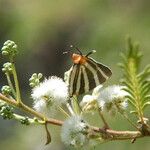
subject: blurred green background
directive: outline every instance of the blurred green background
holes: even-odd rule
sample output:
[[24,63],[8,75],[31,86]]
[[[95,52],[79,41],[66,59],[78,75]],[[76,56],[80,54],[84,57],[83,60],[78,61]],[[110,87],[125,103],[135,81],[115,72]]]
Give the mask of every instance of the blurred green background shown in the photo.
[[[95,48],[98,52],[91,57],[109,66],[113,72],[113,76],[107,83],[108,85],[118,83],[121,76],[121,72],[117,65],[120,60],[119,53],[125,50],[125,38],[128,33],[132,38],[140,42],[141,48],[144,55],[142,66],[144,66],[149,63],[150,47],[149,41],[150,39],[150,1],[144,0],[83,0],[79,1],[71,0],[25,0],[0,0],[0,48],[7,39],[15,41],[18,45],[20,51],[17,60],[17,66],[20,82],[25,103],[31,106],[32,102],[30,95],[31,91],[28,85],[28,80],[32,73],[37,72],[41,72],[47,77],[52,75],[56,75],[62,77],[65,71],[68,70],[71,64],[71,59],[66,55],[62,55],[63,51],[69,50],[71,44],[75,45],[81,49],[84,54]],[[0,150],[46,150],[50,149],[55,150],[63,150],[68,149],[61,143],[59,133],[61,127],[51,126],[49,127],[52,137],[52,143],[45,147],[45,132],[44,127],[36,126],[23,126],[19,123],[15,121],[5,121],[0,118]],[[150,145],[148,137],[143,139],[139,139],[133,144],[129,141],[121,141],[105,143],[96,145],[94,149],[108,150],[113,148],[115,150],[149,150]],[[106,116],[111,125],[115,129],[125,129],[132,130],[130,125],[118,115],[114,118]],[[101,122],[96,120],[97,116],[90,116],[89,122],[93,125],[100,125]],[[0,72],[0,86],[6,84],[6,80],[4,79],[4,75]],[[1,62],[0,63],[1,67],[4,59],[0,58]],[[147,115],[149,115],[148,110]]]

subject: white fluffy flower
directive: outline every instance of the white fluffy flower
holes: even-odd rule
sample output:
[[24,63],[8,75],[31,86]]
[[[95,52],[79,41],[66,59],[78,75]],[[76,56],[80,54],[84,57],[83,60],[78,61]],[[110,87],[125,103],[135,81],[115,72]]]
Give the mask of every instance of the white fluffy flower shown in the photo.
[[90,103],[96,99],[91,95],[85,95],[82,100],[80,104],[81,108],[82,107],[88,104],[89,103]]
[[80,103],[80,105],[82,109],[82,111],[86,112],[90,112],[96,109],[97,107],[97,102],[94,97],[95,96],[89,95],[85,95]]
[[103,86],[102,85],[98,85],[98,86],[94,88],[92,95],[92,97],[93,95],[96,99],[99,94]]
[[126,108],[127,106],[127,102],[125,98],[126,95],[127,97],[128,93],[123,90],[123,86],[115,85],[111,86],[110,86],[106,88],[102,89],[101,90],[97,96],[97,100],[100,106],[103,104],[103,109],[104,109],[111,112],[112,114],[116,114],[115,113],[118,109],[122,110]]
[[80,105],[83,111],[89,112],[94,110],[97,109],[97,103],[96,98],[97,100],[97,95],[98,95],[100,90],[102,87],[102,85],[100,85],[96,87],[93,91],[92,95],[85,95],[80,103]]
[[61,136],[62,141],[68,146],[73,146],[77,148],[79,148],[85,146],[86,143],[87,145],[88,140],[85,134],[84,134],[86,130],[88,127],[88,126],[83,120],[80,116],[73,116],[71,117],[65,121],[62,127]]
[[92,95],[85,95],[82,100],[80,104],[80,105],[82,108],[82,110],[87,112],[95,110],[98,106],[102,111],[105,110],[111,113],[111,114],[115,114],[118,110],[121,112],[127,107],[127,100],[124,98],[129,94],[122,89],[124,88],[123,86],[115,85],[104,88],[103,89],[102,85],[98,85],[93,91]]
[[121,99],[125,97],[127,94],[128,93],[124,91],[122,86],[116,85],[112,85],[114,86],[110,86],[101,90],[97,98],[98,99],[101,101],[109,102],[117,99]]
[[45,79],[44,82],[40,83],[40,85],[34,88],[33,87],[32,93],[31,95],[34,100],[34,108],[38,111],[47,115],[53,114],[53,112],[57,106],[59,106],[64,103],[68,100],[68,88],[66,84],[62,79],[55,76],[53,76],[48,79]]

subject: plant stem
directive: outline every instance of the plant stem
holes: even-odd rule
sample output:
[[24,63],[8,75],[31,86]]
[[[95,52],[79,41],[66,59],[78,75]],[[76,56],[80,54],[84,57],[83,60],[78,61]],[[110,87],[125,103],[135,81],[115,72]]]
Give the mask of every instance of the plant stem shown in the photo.
[[[131,139],[144,137],[140,131],[119,131],[108,129],[105,130],[100,128],[95,127],[91,127],[94,131],[98,133],[99,131],[99,133],[111,135],[112,136],[110,136],[107,138],[111,140],[109,141],[116,140],[126,140]],[[146,136],[150,136],[150,134],[148,135]]]
[[18,103],[13,99],[9,99],[9,98],[0,93],[0,100],[2,100],[9,104],[14,106],[17,107],[18,107]]
[[72,108],[68,102],[66,105],[71,115],[75,115],[74,110],[73,112]]
[[21,105],[18,106],[23,109],[25,111],[41,119],[46,121],[46,122],[56,125],[60,125],[58,126],[62,125],[63,122],[55,119],[49,118],[47,118],[42,114],[29,107],[21,102]]
[[14,62],[12,62],[12,71],[15,84],[16,94],[16,99],[18,103],[21,103],[21,98],[19,84],[18,79],[15,66]]
[[78,102],[77,96],[73,96],[73,98],[71,100],[71,105],[75,113],[76,114],[80,114],[81,110]]
[[59,106],[60,107],[58,107],[61,112],[67,117],[71,117],[70,116],[63,108]]
[[15,98],[16,98],[16,94],[12,83],[10,77],[8,73],[6,73],[6,76],[8,84],[12,91],[12,93],[14,97]]
[[[33,118],[32,120],[32,118],[28,118],[29,123],[32,124],[43,124],[44,122],[40,120],[37,120]],[[16,114],[13,114],[14,119],[18,120],[21,121],[19,120],[26,118],[24,116]]]
[[100,109],[98,109],[100,117],[101,117],[101,121],[102,120],[104,124],[106,129],[110,128],[109,127],[109,126],[106,121]]

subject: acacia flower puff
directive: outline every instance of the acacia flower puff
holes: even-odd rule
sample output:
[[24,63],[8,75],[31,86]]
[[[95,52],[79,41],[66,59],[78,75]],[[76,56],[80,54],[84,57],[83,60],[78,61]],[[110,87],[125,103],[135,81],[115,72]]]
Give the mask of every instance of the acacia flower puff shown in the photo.
[[123,99],[123,98],[129,94],[127,92],[123,90],[123,86],[115,85],[111,86],[110,86],[106,88],[102,88],[99,92],[98,96],[97,94],[97,99],[101,100],[99,101],[110,102],[118,99],[119,100]]
[[66,100],[67,102],[69,96],[68,91],[68,87],[64,81],[62,79],[55,76],[53,76],[48,79],[45,79],[44,82],[40,83],[39,85],[34,88],[33,87],[32,93],[31,95],[34,101],[34,108],[38,111],[47,115],[51,114],[55,109],[56,107],[61,105],[62,104],[66,103]]
[[73,116],[66,120],[63,125],[62,127],[61,134],[61,138],[63,143],[64,141],[64,144],[68,146],[72,146],[76,148],[80,148],[85,146],[87,144],[88,140],[87,136],[86,136],[85,132],[88,128],[87,122],[86,124],[81,117],[76,115],[77,116]]
[[93,111],[97,109],[97,101],[96,101],[94,96],[92,95],[85,95],[80,103],[80,105],[82,109],[83,112],[89,112]]
[[80,105],[82,109],[82,111],[86,112],[90,112],[96,110],[98,108],[97,101],[97,97],[99,94],[102,87],[102,85],[100,85],[96,87],[93,91],[92,95],[85,95],[80,103]]
[[110,86],[106,88],[102,89],[101,90],[97,96],[97,100],[100,106],[103,101],[103,109],[107,109],[105,110],[112,112],[113,115],[118,109],[120,111],[121,109],[121,111],[125,109],[127,106],[127,101],[125,97],[129,94],[127,92],[122,89],[125,87],[117,85],[112,85],[114,86]]

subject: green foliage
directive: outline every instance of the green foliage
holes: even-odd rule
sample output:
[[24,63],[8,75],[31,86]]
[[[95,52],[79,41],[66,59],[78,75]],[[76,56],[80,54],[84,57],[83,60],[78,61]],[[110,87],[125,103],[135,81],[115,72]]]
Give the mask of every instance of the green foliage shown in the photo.
[[144,110],[150,103],[150,82],[149,78],[150,74],[150,65],[144,68],[142,72],[139,71],[139,69],[141,57],[142,56],[140,51],[139,48],[138,44],[133,44],[130,38],[128,38],[128,49],[126,55],[124,52],[122,55],[123,61],[122,65],[121,63],[120,65],[123,70],[124,74],[124,78],[122,81],[123,85],[125,85],[125,86],[124,90],[128,92],[130,94],[127,96],[129,103],[133,106],[133,110],[131,112],[136,114],[140,119],[140,120],[144,120],[142,119],[144,116]]

